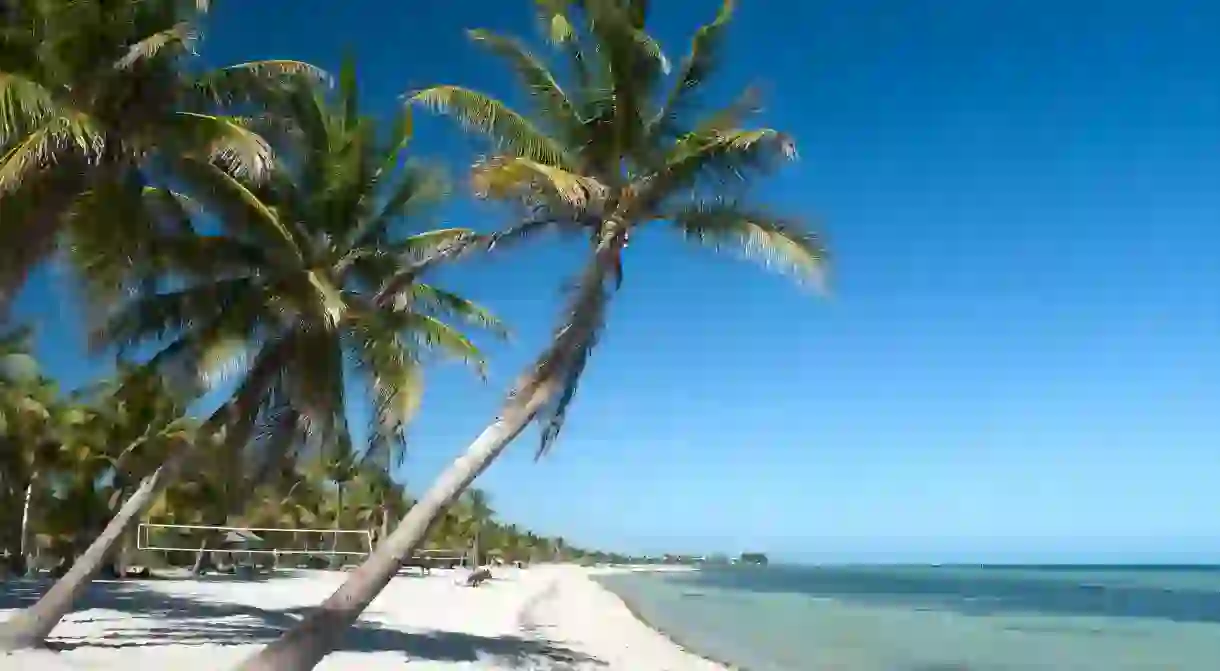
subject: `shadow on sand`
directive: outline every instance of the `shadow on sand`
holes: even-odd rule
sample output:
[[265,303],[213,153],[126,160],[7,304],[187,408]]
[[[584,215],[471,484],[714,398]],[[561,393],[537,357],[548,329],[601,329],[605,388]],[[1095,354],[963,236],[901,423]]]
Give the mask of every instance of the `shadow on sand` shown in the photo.
[[[308,608],[268,610],[248,605],[216,602],[159,592],[148,582],[128,581],[124,582],[94,582],[76,610],[102,609],[119,613],[74,620],[78,622],[115,621],[115,629],[105,634],[86,637],[52,635],[48,642],[51,649],[152,647],[170,645],[247,645],[269,642],[300,620]],[[446,631],[410,633],[382,627],[370,622],[359,622],[348,632],[341,649],[356,652],[401,652],[407,659],[452,662],[473,662],[490,658],[498,665],[514,668],[560,669],[576,665],[604,666],[605,662],[576,651],[542,641],[513,636],[489,637]],[[17,609],[33,604],[49,584],[42,581],[13,581],[0,584],[0,609]],[[125,628],[118,622],[134,616],[158,620],[160,627]]]

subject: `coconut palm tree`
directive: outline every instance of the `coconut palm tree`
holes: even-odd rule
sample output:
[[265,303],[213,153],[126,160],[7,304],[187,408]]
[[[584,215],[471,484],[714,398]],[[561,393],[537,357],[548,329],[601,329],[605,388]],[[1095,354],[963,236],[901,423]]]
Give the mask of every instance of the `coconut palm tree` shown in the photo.
[[259,91],[274,89],[292,78],[324,76],[313,67],[296,61],[260,61],[206,71],[194,50],[199,19],[207,10],[208,0],[7,0],[5,20],[0,25],[0,318],[7,315],[9,305],[30,271],[54,249],[58,230],[71,219],[105,228],[112,240],[120,241],[126,218],[118,215],[120,201],[131,207],[147,202],[141,191],[154,174],[172,173],[178,156],[185,153],[214,157],[233,170],[256,177],[266,172],[271,158],[270,146],[240,117],[227,115],[226,108],[241,109],[256,99]]
[[[405,428],[418,407],[423,381],[421,366],[431,354],[463,360],[482,373],[484,362],[479,349],[449,320],[503,334],[502,326],[485,308],[422,281],[405,285],[388,300],[373,301],[374,293],[402,266],[451,239],[471,235],[459,229],[411,233],[407,226],[441,195],[441,182],[433,171],[400,161],[411,134],[406,113],[385,126],[359,114],[354,68],[348,64],[334,97],[315,87],[298,86],[286,93],[294,128],[283,136],[282,161],[258,184],[204,158],[183,156],[178,168],[197,188],[193,202],[217,216],[219,227],[191,217],[187,199],[169,192],[166,201],[190,230],[158,236],[152,268],[130,267],[131,257],[115,258],[106,245],[76,244],[77,264],[110,286],[108,294],[123,295],[124,278],[133,278],[134,297],[118,306],[96,334],[97,340],[124,348],[164,345],[146,364],[174,379],[197,378],[210,385],[231,380],[235,391],[204,423],[193,450],[185,440],[128,500],[96,543],[113,543],[202,446],[245,446],[253,472],[281,462],[285,452],[300,449],[352,453],[345,390],[349,384],[367,393],[371,410],[368,453],[401,453]],[[97,569],[83,560],[37,604],[5,624],[0,640],[10,647],[38,644],[69,609],[74,597]],[[232,501],[240,503],[250,495],[239,491]]]
[[0,336],[0,499],[3,512],[0,521],[0,547],[8,556],[9,571],[24,573],[31,542],[31,515],[37,488],[49,472],[64,461],[62,430],[68,422],[65,412],[77,412],[61,399],[57,385],[41,374],[38,364],[30,353],[30,330],[17,328]]
[[485,491],[477,488],[470,488],[463,493],[461,502],[465,505],[468,516],[471,566],[481,566],[484,562],[484,552],[485,548],[481,545],[482,535],[494,517],[495,512],[490,506],[490,497]]
[[52,476],[55,493],[52,499],[58,510],[54,511],[61,538],[70,541],[62,545],[70,551],[63,559],[71,565],[79,552],[89,545],[144,477],[155,470],[175,446],[177,436],[194,431],[197,422],[184,415],[190,399],[177,394],[162,378],[145,369],[121,362],[112,378],[73,393],[69,400],[80,405],[72,424],[71,440],[61,443],[60,453],[65,461]]
[[575,282],[564,322],[545,351],[519,380],[497,418],[419,500],[392,535],[349,580],[302,623],[239,667],[245,671],[301,671],[312,668],[339,643],[343,634],[394,575],[399,557],[408,556],[423,539],[429,526],[532,420],[543,424],[540,455],[552,446],[604,321],[612,290],[623,281],[621,257],[631,233],[644,227],[667,227],[690,241],[749,254],[802,278],[819,278],[825,257],[821,243],[793,220],[773,214],[747,201],[748,178],[795,156],[792,140],[776,130],[743,126],[757,107],[750,91],[727,106],[704,113],[698,96],[711,73],[733,6],[727,0],[713,22],[697,31],[690,51],[673,77],[665,77],[670,65],[644,30],[648,10],[646,0],[539,0],[543,15],[569,81],[562,87],[557,76],[516,41],[477,30],[472,38],[506,60],[526,86],[532,108],[518,113],[490,96],[453,86],[432,87],[412,95],[411,101],[452,117],[469,130],[492,140],[492,153],[474,166],[473,181],[479,195],[512,203],[524,214],[524,222],[490,239],[491,246],[555,228],[589,238],[590,253]]

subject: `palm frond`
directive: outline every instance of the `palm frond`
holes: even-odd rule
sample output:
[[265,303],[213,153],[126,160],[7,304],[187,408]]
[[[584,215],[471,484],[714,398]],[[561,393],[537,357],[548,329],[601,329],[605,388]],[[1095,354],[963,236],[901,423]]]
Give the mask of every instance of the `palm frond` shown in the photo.
[[275,211],[270,207],[242,181],[212,163],[186,156],[178,160],[174,170],[196,186],[196,193],[205,198],[205,204],[221,215],[225,226],[250,233],[260,241],[286,251],[296,258],[302,258],[302,253],[297,240]]
[[345,381],[341,340],[333,330],[306,327],[295,329],[292,335],[293,343],[288,360],[294,363],[284,366],[285,386],[292,406],[300,412],[307,432],[316,438],[330,454],[351,455],[351,437],[345,411]]
[[408,102],[421,105],[433,112],[453,117],[466,129],[484,135],[493,141],[499,151],[547,165],[562,167],[569,166],[571,162],[563,146],[537,128],[528,120],[499,101],[477,92],[454,86],[438,86],[418,92],[408,98]]
[[638,211],[647,211],[673,196],[690,190],[702,181],[711,180],[720,185],[729,180],[743,180],[750,171],[770,169],[778,160],[794,159],[796,155],[795,145],[789,136],[771,129],[737,130],[704,134],[688,134],[676,143],[657,171],[636,181],[632,188],[639,196]]
[[130,70],[139,63],[151,60],[166,49],[178,47],[190,51],[193,47],[193,43],[198,39],[198,35],[189,22],[181,22],[169,28],[155,33],[130,45],[122,57],[115,62],[113,67],[117,70]]
[[438,264],[444,263],[462,256],[477,248],[479,242],[485,239],[468,229],[443,229],[413,236],[395,245],[396,252],[406,259],[410,259],[414,257],[418,259],[386,278],[372,301],[379,304],[390,301],[400,292],[422,274]]
[[481,198],[502,199],[520,197],[539,190],[578,210],[603,202],[609,189],[593,178],[527,159],[507,157],[494,157],[474,165],[471,178],[476,195]]
[[576,35],[575,30],[567,15],[567,10],[570,0],[535,0],[539,18],[543,24],[547,39],[550,43],[558,45],[566,43],[574,39]]
[[188,112],[179,112],[170,123],[177,126],[187,146],[181,148],[187,151],[198,150],[211,162],[223,168],[237,178],[260,182],[272,168],[274,157],[271,147],[262,136],[242,124],[242,118],[210,115]]
[[724,33],[734,10],[735,0],[723,0],[720,10],[714,20],[697,31],[693,39],[689,52],[682,62],[675,82],[653,125],[661,125],[673,122],[682,110],[684,106],[707,79],[716,66],[716,59],[722,47]]
[[22,184],[34,171],[44,168],[58,159],[60,151],[68,151],[88,163],[96,162],[104,150],[106,142],[103,134],[88,116],[77,114],[67,115],[57,115],[46,120],[40,127],[13,142],[0,158],[0,194],[13,190]]
[[519,42],[484,30],[473,30],[468,33],[473,40],[484,45],[495,54],[507,61],[527,88],[539,114],[549,122],[555,130],[569,133],[581,126],[581,120],[575,106],[548,68]]
[[369,443],[364,459],[400,460],[403,455],[406,425],[413,419],[418,410],[423,392],[423,378],[420,363],[396,332],[386,327],[383,320],[372,318],[356,319],[352,331],[357,341],[354,346],[359,368],[369,384],[373,399]]
[[184,333],[188,333],[223,316],[235,314],[237,305],[256,293],[253,278],[239,277],[210,283],[165,293],[155,293],[138,296],[118,307],[90,336],[95,347],[118,347],[120,351],[154,342],[165,341]]
[[606,281],[614,274],[616,248],[603,240],[573,286],[572,293],[565,310],[565,318],[550,345],[536,361],[531,373],[514,387],[512,396],[540,396],[546,400],[534,416],[542,423],[541,440],[535,456],[539,460],[552,449],[565,423],[568,409],[575,397],[586,366],[604,328],[610,299]]
[[375,241],[380,239],[396,220],[409,218],[420,214],[427,209],[436,206],[449,192],[448,181],[440,171],[425,166],[408,164],[403,170],[395,183],[389,184],[385,191],[388,195],[375,216],[366,221],[359,231],[355,231],[352,240],[352,247],[369,246]]
[[760,261],[766,266],[821,287],[824,282],[827,260],[827,252],[818,236],[808,231],[797,221],[749,208],[730,201],[712,201],[692,204],[667,216],[687,239],[719,249],[727,249],[752,259]]
[[462,333],[450,325],[430,315],[412,312],[393,313],[393,318],[386,317],[405,337],[411,338],[422,351],[434,351],[447,358],[458,359],[473,367],[480,376],[486,375],[486,361],[481,351]]
[[55,113],[58,107],[50,91],[37,82],[15,73],[0,71],[0,147],[7,146],[10,142],[24,133],[45,123],[47,119]]
[[567,232],[584,232],[579,223],[564,219],[539,218],[525,220],[486,236],[486,248],[490,253],[503,245],[509,246],[530,240],[543,233]]
[[397,310],[407,309],[428,311],[441,318],[460,322],[484,329],[501,338],[507,338],[509,334],[507,326],[488,310],[474,302],[452,293],[427,284],[413,283],[407,295],[400,295],[394,306]]
[[298,86],[330,86],[332,79],[327,72],[311,64],[293,60],[262,60],[237,64],[210,71],[199,77],[194,86],[195,93],[203,103],[225,107],[248,102],[265,102]]

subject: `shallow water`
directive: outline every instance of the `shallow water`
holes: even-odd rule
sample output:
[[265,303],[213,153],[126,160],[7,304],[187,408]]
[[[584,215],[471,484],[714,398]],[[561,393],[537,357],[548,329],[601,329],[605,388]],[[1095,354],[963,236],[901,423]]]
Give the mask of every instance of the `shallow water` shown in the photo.
[[817,567],[724,568],[691,573],[642,573],[607,575],[599,578],[645,619],[695,651],[753,671],[1133,671],[1215,671],[1220,668],[1220,567],[956,566],[847,566]]

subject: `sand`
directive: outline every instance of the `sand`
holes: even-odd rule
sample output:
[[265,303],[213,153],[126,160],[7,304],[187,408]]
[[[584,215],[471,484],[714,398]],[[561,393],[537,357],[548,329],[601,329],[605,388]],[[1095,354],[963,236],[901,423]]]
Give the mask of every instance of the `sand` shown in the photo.
[[[617,597],[590,579],[593,570],[570,566],[543,566],[526,569],[497,568],[494,581],[474,589],[454,584],[463,572],[437,571],[428,577],[397,576],[370,607],[340,649],[317,666],[323,670],[361,670],[455,671],[469,669],[604,671],[724,671],[722,667],[686,652],[635,618]],[[26,651],[0,656],[0,668],[36,671],[167,669],[174,671],[224,671],[293,624],[305,609],[320,602],[338,586],[345,573],[301,570],[258,581],[218,579],[96,582],[82,605],[56,628],[50,642],[58,651]],[[36,596],[36,588],[26,583],[0,584],[0,618]]]

